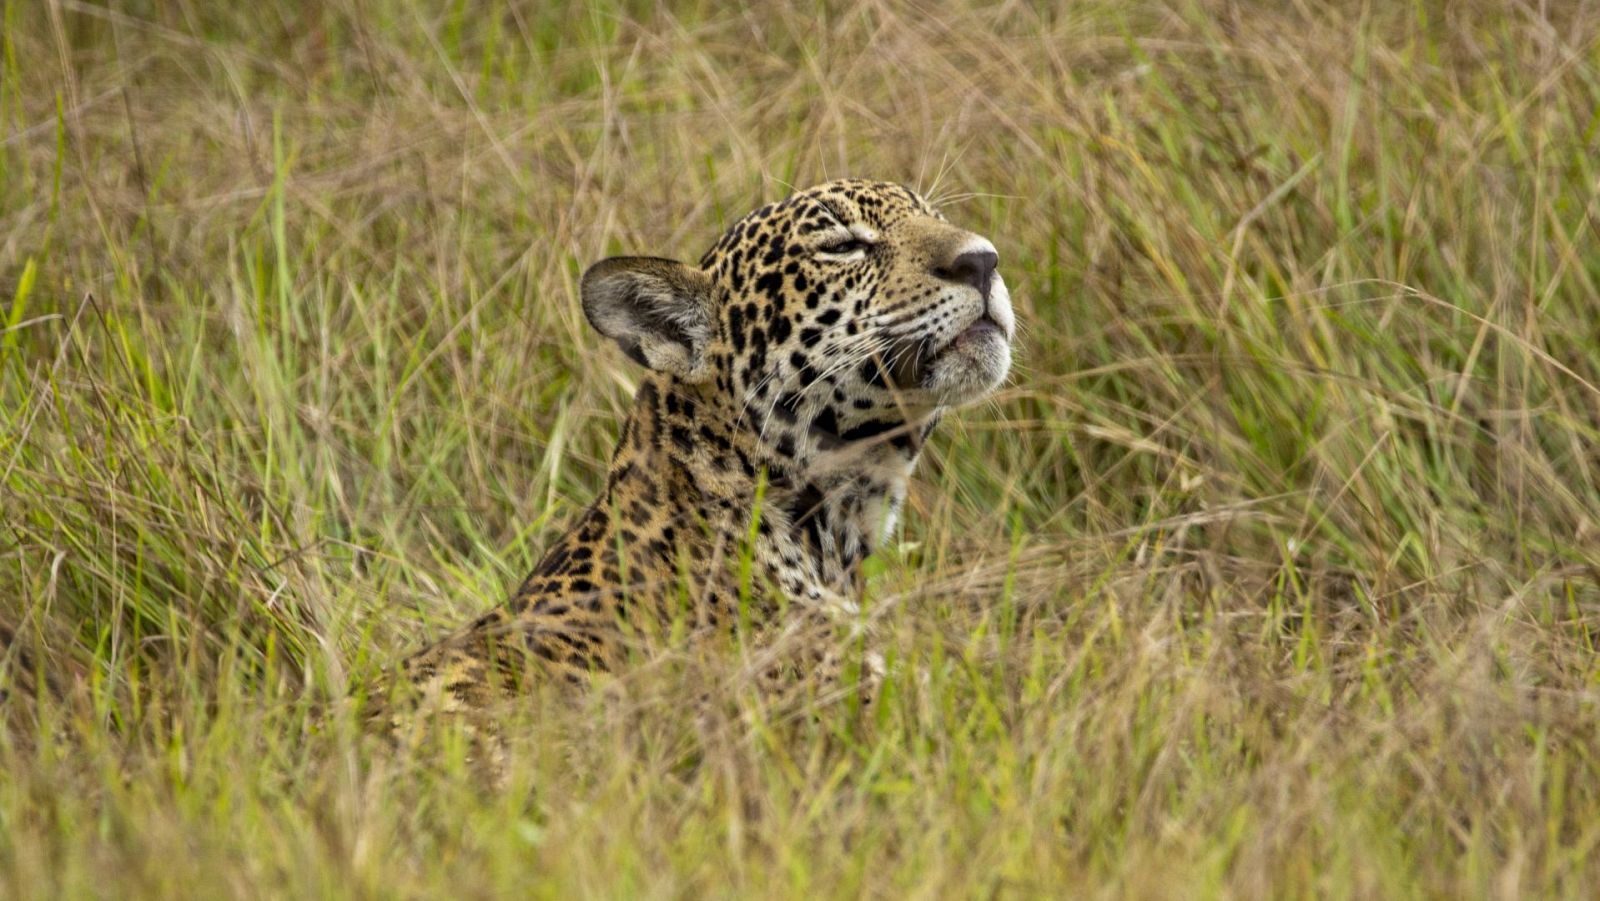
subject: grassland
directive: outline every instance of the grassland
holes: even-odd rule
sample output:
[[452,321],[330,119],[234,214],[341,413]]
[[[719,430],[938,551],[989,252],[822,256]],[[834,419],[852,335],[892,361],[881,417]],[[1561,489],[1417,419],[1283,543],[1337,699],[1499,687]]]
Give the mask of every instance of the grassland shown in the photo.
[[[334,0],[318,4],[4,0],[0,124],[0,896],[1011,896],[1051,892],[1158,897],[1592,896],[1600,884],[1600,168],[1600,9],[1591,4],[1134,2],[1018,3],[529,4]],[[843,173],[904,180],[943,200],[950,216],[994,238],[1024,326],[1019,367],[1001,396],[951,419],[930,446],[897,547],[873,561],[868,607],[898,668],[867,712],[847,696],[778,707],[742,688],[742,653],[672,653],[588,698],[536,697],[511,715],[523,740],[508,788],[485,793],[450,744],[427,757],[385,756],[358,740],[347,699],[389,661],[501,597],[595,490],[637,373],[582,325],[574,290],[581,267],[611,252],[696,256],[738,213],[800,185]]]

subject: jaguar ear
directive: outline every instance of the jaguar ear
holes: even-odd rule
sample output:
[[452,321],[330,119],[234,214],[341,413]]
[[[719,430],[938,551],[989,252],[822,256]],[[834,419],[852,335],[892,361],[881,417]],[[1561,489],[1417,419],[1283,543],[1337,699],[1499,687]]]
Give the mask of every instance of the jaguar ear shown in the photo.
[[585,315],[592,326],[615,341],[631,358],[655,371],[672,374],[694,383],[708,377],[704,353],[713,331],[711,278],[700,269],[672,260],[647,257],[615,257],[590,266],[581,279],[580,294]]

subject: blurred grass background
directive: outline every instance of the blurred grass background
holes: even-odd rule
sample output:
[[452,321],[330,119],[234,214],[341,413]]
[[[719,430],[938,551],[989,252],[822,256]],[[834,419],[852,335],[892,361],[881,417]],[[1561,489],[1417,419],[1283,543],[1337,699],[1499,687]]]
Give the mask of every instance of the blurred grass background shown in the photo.
[[[0,895],[56,895],[1030,895],[1054,889],[1132,896],[1591,896],[1600,878],[1600,251],[1596,243],[1600,7],[1588,2],[1131,2],[503,3],[4,0],[0,131]],[[374,756],[330,709],[401,654],[501,598],[596,489],[637,374],[581,323],[574,283],[585,265],[614,252],[696,257],[740,213],[802,185],[845,174],[906,181],[997,243],[1023,326],[1017,372],[997,399],[949,419],[927,452],[898,546],[874,562],[870,601],[899,670],[870,711],[820,698],[804,711],[776,709],[743,687],[740,655],[671,655],[590,699],[532,698],[511,785],[485,794],[459,760]]]

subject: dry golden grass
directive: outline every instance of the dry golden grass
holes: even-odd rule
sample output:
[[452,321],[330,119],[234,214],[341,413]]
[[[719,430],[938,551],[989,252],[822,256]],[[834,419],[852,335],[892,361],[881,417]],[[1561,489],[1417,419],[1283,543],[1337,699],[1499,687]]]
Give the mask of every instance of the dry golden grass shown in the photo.
[[[1571,896],[1592,896],[1600,869],[1600,252],[1596,242],[1600,12],[1590,4],[1161,2],[719,4],[331,1],[315,4],[5,0],[0,86],[0,772],[0,895],[696,895]],[[574,282],[586,263],[623,251],[694,257],[737,215],[796,186],[845,173],[906,181],[943,200],[951,217],[994,238],[1024,327],[1018,371],[999,398],[950,420],[925,459],[900,545],[874,561],[869,607],[899,668],[870,711],[844,696],[776,706],[744,689],[741,653],[670,654],[587,699],[530,698],[509,789],[483,793],[452,743],[427,758],[377,755],[357,741],[344,701],[389,661],[501,597],[595,490],[637,374],[581,324]]]

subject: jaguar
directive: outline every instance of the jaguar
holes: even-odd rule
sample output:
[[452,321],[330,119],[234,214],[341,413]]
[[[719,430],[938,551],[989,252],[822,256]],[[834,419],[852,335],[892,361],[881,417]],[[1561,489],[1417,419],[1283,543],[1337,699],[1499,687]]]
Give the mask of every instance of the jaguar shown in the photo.
[[[990,395],[1009,374],[1016,322],[996,249],[988,239],[954,225],[921,195],[897,183],[837,179],[793,194],[739,218],[695,264],[654,257],[614,257],[595,263],[580,278],[580,301],[588,323],[645,370],[618,441],[602,490],[506,601],[403,661],[391,678],[413,692],[408,711],[481,712],[540,678],[582,685],[596,672],[617,671],[672,628],[687,634],[727,633],[743,618],[758,621],[851,605],[863,586],[862,562],[894,531],[910,478],[929,434],[946,411]],[[416,717],[391,703],[378,714],[390,730],[401,730]]]

